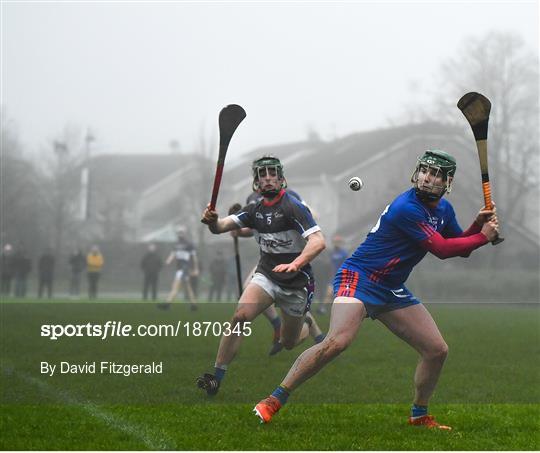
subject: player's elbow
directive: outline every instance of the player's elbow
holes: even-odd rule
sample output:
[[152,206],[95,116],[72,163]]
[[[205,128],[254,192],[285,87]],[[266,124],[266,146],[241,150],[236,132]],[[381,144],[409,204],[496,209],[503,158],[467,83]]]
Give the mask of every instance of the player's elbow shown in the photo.
[[437,249],[430,250],[430,252],[438,258],[442,260],[446,259],[451,257],[452,256],[448,254],[443,251]]
[[313,239],[317,242],[315,242],[315,247],[317,251],[317,253],[320,253],[326,249],[326,243],[324,238],[321,233],[321,235]]
[[239,237],[243,237],[247,238],[255,236],[254,235],[253,230],[250,228],[248,228],[244,227],[237,230],[237,233]]
[[443,260],[455,255],[450,254],[444,244],[438,243],[430,240],[426,240],[421,244],[425,250],[429,252],[438,258]]
[[434,255],[440,259],[443,260],[459,256],[461,257],[465,257],[465,258],[470,256],[471,252],[463,252],[461,253],[454,250],[438,249],[430,249],[429,251]]

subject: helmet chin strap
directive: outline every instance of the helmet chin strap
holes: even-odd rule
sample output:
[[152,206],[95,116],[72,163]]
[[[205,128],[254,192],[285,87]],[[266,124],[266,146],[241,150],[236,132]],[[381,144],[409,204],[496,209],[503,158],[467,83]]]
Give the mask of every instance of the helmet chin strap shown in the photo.
[[258,180],[254,180],[253,185],[253,190],[258,192],[263,196],[269,198],[275,198],[281,191],[281,190],[286,188],[287,184],[285,179],[284,177],[279,188],[266,190],[260,188]]
[[422,190],[418,185],[418,181],[416,178],[415,185],[415,192],[419,199],[426,202],[437,201],[441,199],[444,195],[450,191],[448,185],[442,187],[440,193],[436,193],[431,191]]
[[416,194],[421,201],[429,202],[433,201],[437,201],[441,199],[446,192],[446,190],[443,190],[441,194],[437,194],[423,191],[417,187],[415,187],[415,190]]

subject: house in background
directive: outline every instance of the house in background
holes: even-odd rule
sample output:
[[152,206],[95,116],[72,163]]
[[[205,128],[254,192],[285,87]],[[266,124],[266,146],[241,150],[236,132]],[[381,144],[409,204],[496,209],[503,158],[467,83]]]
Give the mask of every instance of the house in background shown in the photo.
[[[430,148],[444,149],[457,157],[458,167],[452,193],[448,195],[464,228],[468,227],[483,202],[478,160],[474,141],[468,130],[436,123],[424,123],[352,134],[329,142],[314,139],[293,143],[258,148],[233,161],[226,161],[217,208],[222,216],[234,202],[244,203],[252,188],[251,162],[256,158],[269,153],[282,159],[289,186],[300,194],[311,208],[327,237],[339,232],[351,244],[359,244],[375,223],[387,204],[399,193],[410,187],[410,179],[417,157]],[[170,155],[119,155],[97,156],[91,162],[91,179],[89,235],[131,242],[159,241],[174,242],[174,229],[180,224],[187,226],[195,242],[218,243],[229,239],[223,236],[208,236],[199,216],[210,199],[216,160],[197,154],[174,154]],[[500,246],[499,255],[538,255],[540,246],[538,197],[540,187],[534,187],[507,205],[509,189],[521,177],[510,168],[505,168],[503,176],[493,180],[494,198],[497,202],[502,229],[511,246]],[[351,176],[361,176],[365,187],[359,192],[350,191],[347,183]],[[504,215],[511,207],[511,218]]]

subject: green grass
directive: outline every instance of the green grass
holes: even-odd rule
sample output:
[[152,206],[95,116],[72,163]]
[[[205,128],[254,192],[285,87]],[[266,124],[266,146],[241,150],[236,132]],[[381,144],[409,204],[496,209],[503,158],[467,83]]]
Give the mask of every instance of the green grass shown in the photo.
[[105,407],[103,411],[115,418],[116,427],[99,418],[90,416],[83,408],[51,406],[4,407],[1,449],[58,450],[105,450],[116,449],[127,450],[156,449],[199,450],[447,450],[537,450],[539,445],[539,411],[536,405],[437,405],[437,412],[443,420],[454,428],[451,432],[430,430],[406,425],[404,415],[408,409],[408,405],[374,404],[299,404],[287,406],[270,425],[260,425],[251,414],[251,406],[234,404],[225,406],[183,405]]
[[[259,425],[250,409],[278,384],[298,354],[311,343],[268,359],[270,330],[264,318],[254,322],[254,334],[245,341],[224,382],[220,393],[211,400],[196,390],[193,378],[211,368],[219,340],[215,338],[116,338],[105,341],[92,338],[64,338],[53,342],[38,335],[42,323],[102,322],[109,319],[133,323],[166,323],[178,320],[226,320],[234,310],[231,304],[203,305],[196,314],[179,304],[168,312],[158,311],[153,304],[101,303],[21,303],[12,301],[0,305],[2,322],[1,343],[2,358],[0,448],[10,450],[138,450],[143,449],[218,450],[540,450],[540,322],[538,306],[486,305],[428,305],[450,347],[450,354],[430,408],[440,421],[455,427],[448,433],[407,426],[406,420],[412,395],[412,377],[417,358],[415,353],[377,322],[366,321],[352,347],[290,396],[290,402],[270,425]],[[164,375],[158,376],[59,375],[51,377],[39,375],[39,362],[101,360],[164,361]],[[327,325],[329,318],[320,318],[321,324]]]

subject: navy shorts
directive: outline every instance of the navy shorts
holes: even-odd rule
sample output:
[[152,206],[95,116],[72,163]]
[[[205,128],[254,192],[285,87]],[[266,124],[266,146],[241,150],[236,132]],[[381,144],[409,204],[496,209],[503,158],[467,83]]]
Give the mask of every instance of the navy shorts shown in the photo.
[[379,314],[413,305],[421,303],[403,284],[397,288],[390,288],[382,286],[371,281],[363,274],[357,270],[342,267],[335,276],[333,284],[334,297],[352,297],[361,301],[366,308],[368,316],[375,320]]

